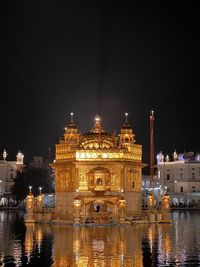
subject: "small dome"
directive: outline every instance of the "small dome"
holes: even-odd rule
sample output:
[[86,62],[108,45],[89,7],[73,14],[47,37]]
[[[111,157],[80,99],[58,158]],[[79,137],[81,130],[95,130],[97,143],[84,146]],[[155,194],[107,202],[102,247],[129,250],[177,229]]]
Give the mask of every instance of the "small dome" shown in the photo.
[[70,113],[71,119],[71,120],[68,125],[67,128],[72,129],[77,129],[76,125],[75,124],[73,119],[74,113]]
[[114,146],[114,141],[113,136],[109,133],[105,132],[101,125],[101,118],[97,115],[95,118],[95,123],[93,128],[88,132],[84,134],[83,135],[82,142],[81,146],[85,148],[86,149],[108,149]]
[[131,125],[128,121],[128,113],[125,113],[125,123],[122,127],[122,131],[123,129],[126,130],[132,130],[132,126]]
[[122,129],[128,129],[128,130],[132,129],[132,127],[127,121],[122,127]]

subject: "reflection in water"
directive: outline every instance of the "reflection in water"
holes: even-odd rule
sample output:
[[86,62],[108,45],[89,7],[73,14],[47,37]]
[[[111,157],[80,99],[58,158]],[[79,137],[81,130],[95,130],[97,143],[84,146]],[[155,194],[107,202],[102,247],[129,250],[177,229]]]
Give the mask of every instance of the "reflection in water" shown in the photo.
[[109,227],[80,227],[53,226],[54,240],[54,262],[53,266],[59,267],[66,266],[78,266],[82,267],[87,266],[125,266],[143,266],[142,261],[141,232],[141,227],[134,226],[136,227],[129,226],[125,227],[121,226]]
[[26,224],[26,228],[25,241],[25,252],[28,258],[28,264],[30,261],[30,257],[33,250],[33,244],[34,238],[33,240],[34,232],[34,224],[32,223],[28,224]]
[[21,263],[21,239],[20,241],[21,236],[15,232],[15,227],[17,227],[17,225],[15,222],[19,220],[21,214],[5,212],[0,212],[0,267],[2,262],[9,264],[13,261],[18,267]]
[[23,214],[15,212],[0,212],[0,266],[18,266],[45,266],[58,267],[67,266],[71,267],[75,266],[84,267],[101,267],[134,266],[138,267],[143,266],[200,266],[200,228],[199,226],[200,214],[196,212],[173,212],[173,224],[140,224],[123,226],[97,227],[76,227],[60,225],[36,224],[24,224]]

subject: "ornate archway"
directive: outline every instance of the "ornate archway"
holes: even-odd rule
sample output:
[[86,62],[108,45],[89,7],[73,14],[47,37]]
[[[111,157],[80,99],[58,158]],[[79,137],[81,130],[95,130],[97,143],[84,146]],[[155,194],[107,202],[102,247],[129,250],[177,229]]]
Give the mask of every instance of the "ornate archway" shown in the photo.
[[83,223],[96,223],[94,224],[103,223],[117,223],[119,219],[119,196],[105,196],[105,195],[100,197],[98,196],[84,197],[82,200],[82,204],[81,219]]

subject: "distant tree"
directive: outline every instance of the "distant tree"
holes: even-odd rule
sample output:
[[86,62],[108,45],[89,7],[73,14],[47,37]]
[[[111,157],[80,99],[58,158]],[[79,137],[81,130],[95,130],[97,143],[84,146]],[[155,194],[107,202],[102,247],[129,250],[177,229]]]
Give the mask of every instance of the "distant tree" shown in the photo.
[[17,174],[15,180],[14,178],[14,183],[11,189],[12,193],[15,197],[17,201],[20,201],[24,199],[27,192],[24,188],[26,180],[25,173],[24,171],[17,171]]
[[17,176],[16,176],[12,190],[13,195],[15,195],[17,201],[20,201],[24,199],[27,195],[29,191],[29,186],[32,186],[32,194],[37,195],[39,191],[39,187],[42,187],[42,192],[45,193],[53,193],[54,191],[54,178],[51,171],[47,170],[49,169],[36,168],[32,169],[30,168],[22,172],[17,172]]

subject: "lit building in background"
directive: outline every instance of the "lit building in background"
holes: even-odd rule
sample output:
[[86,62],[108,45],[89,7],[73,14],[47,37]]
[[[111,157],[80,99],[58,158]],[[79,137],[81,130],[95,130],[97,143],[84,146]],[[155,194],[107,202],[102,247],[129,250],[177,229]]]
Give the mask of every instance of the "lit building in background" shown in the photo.
[[[2,196],[9,196],[11,193],[11,188],[13,184],[17,174],[17,171],[21,171],[23,168],[23,164],[24,154],[19,151],[16,156],[16,161],[8,161],[7,158],[8,154],[4,148],[3,155],[2,153],[3,158],[4,159],[0,160],[0,195],[2,199]],[[0,205],[2,204],[0,201]]]
[[74,216],[86,223],[91,221],[112,220],[115,222],[126,217],[141,213],[141,190],[142,152],[142,146],[135,143],[135,137],[131,126],[128,122],[128,114],[125,114],[126,119],[119,135],[106,133],[101,125],[101,120],[99,116],[95,116],[95,122],[94,126],[89,132],[82,135],[79,132],[74,122],[72,112],[71,117],[71,121],[65,129],[64,138],[60,140],[60,143],[56,145],[56,158],[52,166],[55,170],[55,210],[57,219],[69,221],[73,221]]
[[200,154],[197,153],[196,155],[192,152],[185,153],[181,154],[177,154],[175,150],[173,154],[171,161],[169,155],[164,156],[161,151],[157,156],[157,165],[155,166],[157,169],[157,181],[162,191],[167,190],[171,197],[172,201],[174,205],[194,203],[192,204],[200,206]]
[[[143,207],[147,207],[147,202],[149,194],[149,193],[152,189],[150,185],[150,175],[144,175],[143,173],[142,178],[142,203]],[[155,201],[154,205],[158,204],[161,200],[161,198],[164,192],[161,190],[160,183],[159,183],[157,175],[154,175],[153,182],[153,189]]]

